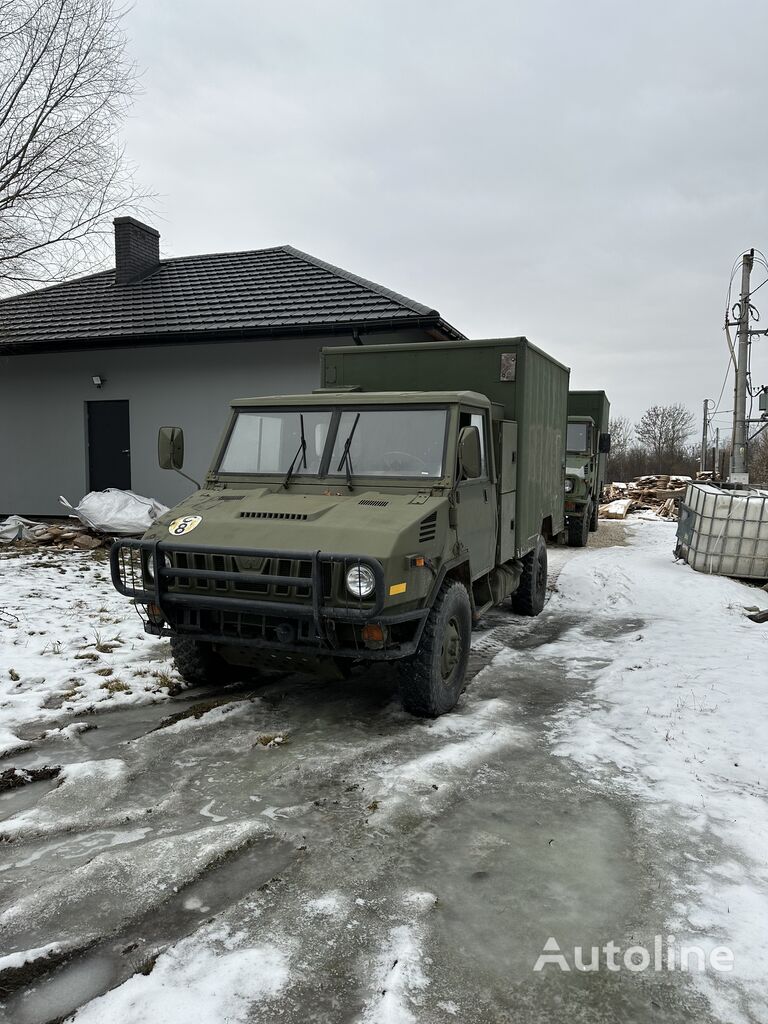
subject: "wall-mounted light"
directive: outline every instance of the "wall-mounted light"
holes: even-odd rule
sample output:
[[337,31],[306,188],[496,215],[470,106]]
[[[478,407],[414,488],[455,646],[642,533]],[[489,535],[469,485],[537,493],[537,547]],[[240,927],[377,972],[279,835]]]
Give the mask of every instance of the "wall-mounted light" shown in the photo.
[[99,375],[92,375],[92,382],[97,388],[101,388],[106,382],[106,379]]

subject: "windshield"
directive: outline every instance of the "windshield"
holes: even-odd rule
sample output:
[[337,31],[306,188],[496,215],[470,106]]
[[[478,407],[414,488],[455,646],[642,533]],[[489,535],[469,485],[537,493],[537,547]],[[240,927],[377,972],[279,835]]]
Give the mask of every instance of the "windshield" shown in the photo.
[[344,451],[347,440],[352,435],[348,450],[351,474],[363,476],[421,477],[438,477],[442,475],[447,413],[446,409],[418,409],[403,407],[395,409],[361,408],[342,412],[332,453],[329,474],[344,473]]
[[570,453],[582,453],[591,451],[591,424],[584,422],[569,423],[567,427],[567,437],[566,450]]
[[[243,474],[287,474],[293,463],[293,476],[335,476],[438,477],[443,475],[445,441],[448,414],[445,408],[417,408],[401,406],[394,408],[367,407],[324,409],[295,407],[290,409],[243,409],[237,414],[218,468],[220,473]],[[306,466],[302,449],[302,424],[306,450]]]
[[[289,410],[256,410],[239,412],[218,469],[224,473],[249,474],[286,473],[295,459],[294,475],[317,475],[332,419],[331,410],[293,409]],[[302,445],[302,420],[304,438],[306,442],[306,466],[300,450]]]

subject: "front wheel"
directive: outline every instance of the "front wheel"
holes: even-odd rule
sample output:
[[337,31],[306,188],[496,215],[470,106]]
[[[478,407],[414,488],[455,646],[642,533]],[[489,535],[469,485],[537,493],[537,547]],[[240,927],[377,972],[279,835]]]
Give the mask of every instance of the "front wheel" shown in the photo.
[[423,717],[437,717],[452,710],[464,688],[464,679],[470,651],[471,633],[471,605],[466,588],[457,582],[447,582],[441,589],[427,619],[417,652],[413,656],[398,663],[401,701],[404,709],[411,714]]
[[523,558],[523,570],[518,587],[511,599],[513,610],[518,614],[529,616],[536,616],[543,610],[546,597],[547,575],[547,553],[546,544],[542,536],[538,536],[534,549]]
[[583,515],[579,517],[570,517],[567,521],[567,534],[569,547],[582,547],[586,546],[588,542],[591,518],[590,506],[586,506]]
[[599,525],[599,499],[594,502],[589,526],[590,532],[597,532]]
[[236,670],[214,651],[212,644],[182,636],[172,636],[170,640],[171,649],[176,669],[183,679],[192,685],[222,685],[234,681],[237,677]]

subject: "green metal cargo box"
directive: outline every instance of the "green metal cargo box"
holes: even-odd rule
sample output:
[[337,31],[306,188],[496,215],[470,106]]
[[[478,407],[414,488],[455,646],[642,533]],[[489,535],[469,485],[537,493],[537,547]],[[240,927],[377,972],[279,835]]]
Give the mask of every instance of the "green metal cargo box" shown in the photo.
[[[519,557],[531,550],[540,532],[552,538],[564,529],[563,495],[569,370],[523,337],[469,341],[355,346],[322,349],[321,358],[321,387],[329,389],[359,388],[364,391],[473,391],[486,395],[493,405],[495,474],[502,495],[508,491],[510,474],[503,469],[514,463],[515,500],[507,506],[514,509],[514,552]],[[516,442],[516,450],[511,453],[505,449]],[[516,432],[508,423],[516,423]]]
[[568,416],[591,417],[595,423],[598,432],[607,432],[609,428],[610,405],[606,393],[602,391],[570,391],[568,398]]

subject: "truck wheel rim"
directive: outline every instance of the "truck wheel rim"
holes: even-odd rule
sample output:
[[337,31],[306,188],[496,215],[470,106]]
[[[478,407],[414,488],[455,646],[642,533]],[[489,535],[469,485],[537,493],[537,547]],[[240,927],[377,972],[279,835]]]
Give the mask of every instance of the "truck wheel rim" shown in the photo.
[[448,678],[452,673],[459,661],[461,644],[461,636],[457,620],[455,618],[451,618],[446,626],[441,653],[441,675],[444,680]]

